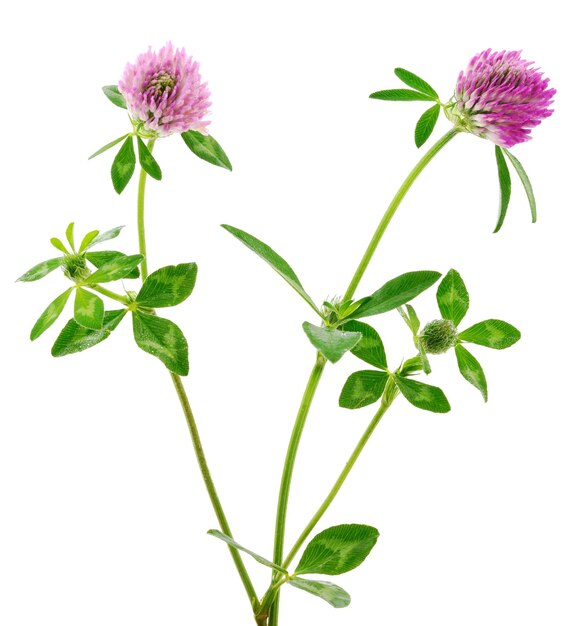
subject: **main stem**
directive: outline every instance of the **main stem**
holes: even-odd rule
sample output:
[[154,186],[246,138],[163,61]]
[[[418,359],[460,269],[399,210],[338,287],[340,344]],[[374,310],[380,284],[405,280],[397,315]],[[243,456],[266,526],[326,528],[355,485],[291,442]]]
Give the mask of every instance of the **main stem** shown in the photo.
[[[381,220],[359,264],[343,297],[343,302],[352,298],[390,222],[401,202],[412,185],[426,166],[440,150],[454,138],[460,131],[456,128],[452,128],[431,147],[408,175],[396,193]],[[280,564],[283,553],[287,507],[293,469],[299,443],[309,410],[310,406],[306,401],[305,393],[292,432],[292,436],[285,459],[279,496],[277,510],[273,559],[275,563]],[[278,626],[279,602],[278,592],[270,609],[269,626]],[[296,434],[296,443],[293,447],[294,433]],[[313,369],[311,377],[315,373]],[[312,398],[315,391],[314,387]]]
[[[181,377],[174,373],[170,372],[171,377],[189,429],[198,464],[212,505],[222,532],[232,538],[232,533],[215,487],[205,455],[202,443],[188,397]],[[139,251],[144,257],[140,267],[142,282],[148,277],[147,266],[146,245],[144,211],[145,203],[146,172],[141,168],[139,180],[137,211],[138,219]],[[228,546],[233,560],[254,612],[258,609],[259,602],[251,580],[241,557],[240,552],[231,546]],[[152,151],[155,140],[151,139],[148,143],[148,149]]]

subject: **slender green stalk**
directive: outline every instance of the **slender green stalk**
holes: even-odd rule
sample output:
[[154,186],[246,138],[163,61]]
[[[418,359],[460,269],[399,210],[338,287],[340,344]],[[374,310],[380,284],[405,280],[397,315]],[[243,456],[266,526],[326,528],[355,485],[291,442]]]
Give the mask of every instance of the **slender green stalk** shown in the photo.
[[[139,251],[143,256],[143,260],[140,265],[141,279],[144,281],[148,275],[146,245],[145,222],[145,191],[147,175],[146,171],[141,166],[139,177],[137,208],[137,227],[139,243]],[[155,143],[155,138],[148,140],[147,147],[151,153]]]
[[291,563],[299,550],[337,495],[356,462],[367,443],[389,407],[391,402],[383,403],[383,401],[353,451],[339,476],[325,499],[298,538],[283,562],[283,566],[286,570]]
[[[305,389],[295,422],[286,454],[279,494],[275,528],[273,561],[278,564],[282,561],[283,555],[287,509],[294,466],[300,441],[312,401],[327,360],[318,352],[316,360]],[[271,614],[276,614],[280,596],[276,593],[274,602],[272,607]],[[279,574],[274,576],[275,583]]]
[[345,293],[342,300],[345,301],[352,298],[370,262],[373,255],[391,220],[404,197],[412,185],[426,166],[439,151],[453,138],[458,134],[459,130],[455,127],[448,132],[433,145],[411,171],[398,190],[381,220]]
[[[183,411],[190,433],[198,464],[212,505],[222,532],[231,537],[232,533],[222,506],[208,465],[191,406],[181,378],[177,374],[169,372]],[[137,211],[138,218],[139,252],[145,257],[141,265],[141,280],[144,281],[148,275],[147,269],[146,238],[145,233],[144,210],[146,172],[141,168],[139,180]],[[253,612],[257,611],[259,602],[252,583],[239,551],[232,546],[228,547],[250,602]],[[152,151],[155,139],[150,139],[147,145],[148,149]]]
[[130,304],[131,300],[128,296],[124,296],[116,293],[97,284],[91,284],[86,285],[93,290],[119,302],[126,305]]
[[[438,152],[460,132],[455,126],[436,142],[418,162],[408,175],[398,190],[383,216],[343,297],[344,301],[352,298],[390,222],[401,202],[412,185],[426,166]],[[285,460],[277,512],[274,551],[274,562],[280,565],[283,552],[283,544],[289,485],[297,451],[297,444],[295,449],[288,448],[288,454]],[[297,433],[297,441],[298,445],[310,406],[305,407],[305,414],[301,413],[305,403],[305,394],[292,433]],[[269,626],[278,626],[279,598],[278,592],[270,609]],[[288,483],[287,489],[283,489],[286,474]]]

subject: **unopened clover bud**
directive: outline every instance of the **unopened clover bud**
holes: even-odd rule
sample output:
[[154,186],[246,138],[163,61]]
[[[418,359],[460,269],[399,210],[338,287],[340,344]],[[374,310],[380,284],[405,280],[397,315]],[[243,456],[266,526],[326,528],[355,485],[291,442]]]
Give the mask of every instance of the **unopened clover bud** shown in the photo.
[[90,275],[90,271],[86,264],[85,256],[77,254],[73,254],[64,256],[63,263],[63,270],[66,277],[75,282],[81,282]]
[[438,320],[434,320],[427,324],[419,336],[422,347],[426,353],[433,354],[441,354],[445,352],[456,344],[457,336],[457,330],[453,322],[449,320],[442,319]]

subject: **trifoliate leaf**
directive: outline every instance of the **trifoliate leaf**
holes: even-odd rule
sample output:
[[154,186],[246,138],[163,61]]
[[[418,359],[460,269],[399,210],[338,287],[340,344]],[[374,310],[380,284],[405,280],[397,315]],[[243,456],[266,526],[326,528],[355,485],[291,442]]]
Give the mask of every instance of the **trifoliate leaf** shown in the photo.
[[386,372],[370,370],[361,370],[350,375],[344,385],[339,398],[339,407],[350,409],[358,409],[373,403],[377,401],[384,393],[389,377]]
[[108,311],[104,313],[103,327],[98,330],[93,330],[79,325],[74,319],[70,319],[57,338],[52,348],[51,353],[53,357],[59,357],[83,351],[94,346],[108,338],[113,330],[115,329],[123,318],[127,311],[125,308],[120,310]]
[[197,265],[193,262],[176,265],[166,266],[155,271],[147,277],[137,296],[136,301],[141,307],[152,308],[168,307],[178,305],[189,297],[194,288],[197,275]]
[[381,339],[376,330],[368,324],[354,320],[345,323],[342,328],[346,331],[356,332],[362,335],[360,341],[351,351],[353,355],[369,364],[381,369],[387,369],[387,362],[385,350]]

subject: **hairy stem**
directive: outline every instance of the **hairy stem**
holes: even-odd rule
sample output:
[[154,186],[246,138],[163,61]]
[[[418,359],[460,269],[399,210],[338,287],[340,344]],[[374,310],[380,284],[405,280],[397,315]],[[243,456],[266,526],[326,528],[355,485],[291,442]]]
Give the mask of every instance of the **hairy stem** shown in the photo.
[[[396,193],[381,220],[359,264],[343,297],[344,301],[352,298],[391,220],[409,189],[427,165],[439,151],[455,137],[460,132],[455,126],[435,143],[418,162],[408,175]],[[299,442],[309,409],[309,405],[305,407],[305,415],[301,410],[305,403],[305,394],[292,432],[297,433],[297,444],[290,457],[290,446],[284,465],[277,511],[274,550],[274,562],[280,565],[283,552],[283,546],[285,531],[287,504],[291,474]],[[279,596],[278,592],[270,609],[269,626],[278,626]],[[283,488],[287,473],[287,489]]]
[[[193,413],[183,382],[180,376],[170,371],[171,378],[184,414],[189,430],[197,460],[206,489],[221,530],[224,534],[233,537],[211,475]],[[141,168],[139,182],[137,208],[137,218],[139,241],[139,252],[143,255],[144,259],[140,266],[142,282],[148,277],[147,264],[146,243],[144,215],[146,172]],[[232,546],[228,546],[231,555],[254,612],[258,609],[259,602],[252,583],[239,551]],[[151,139],[146,146],[152,151],[155,140]]]

